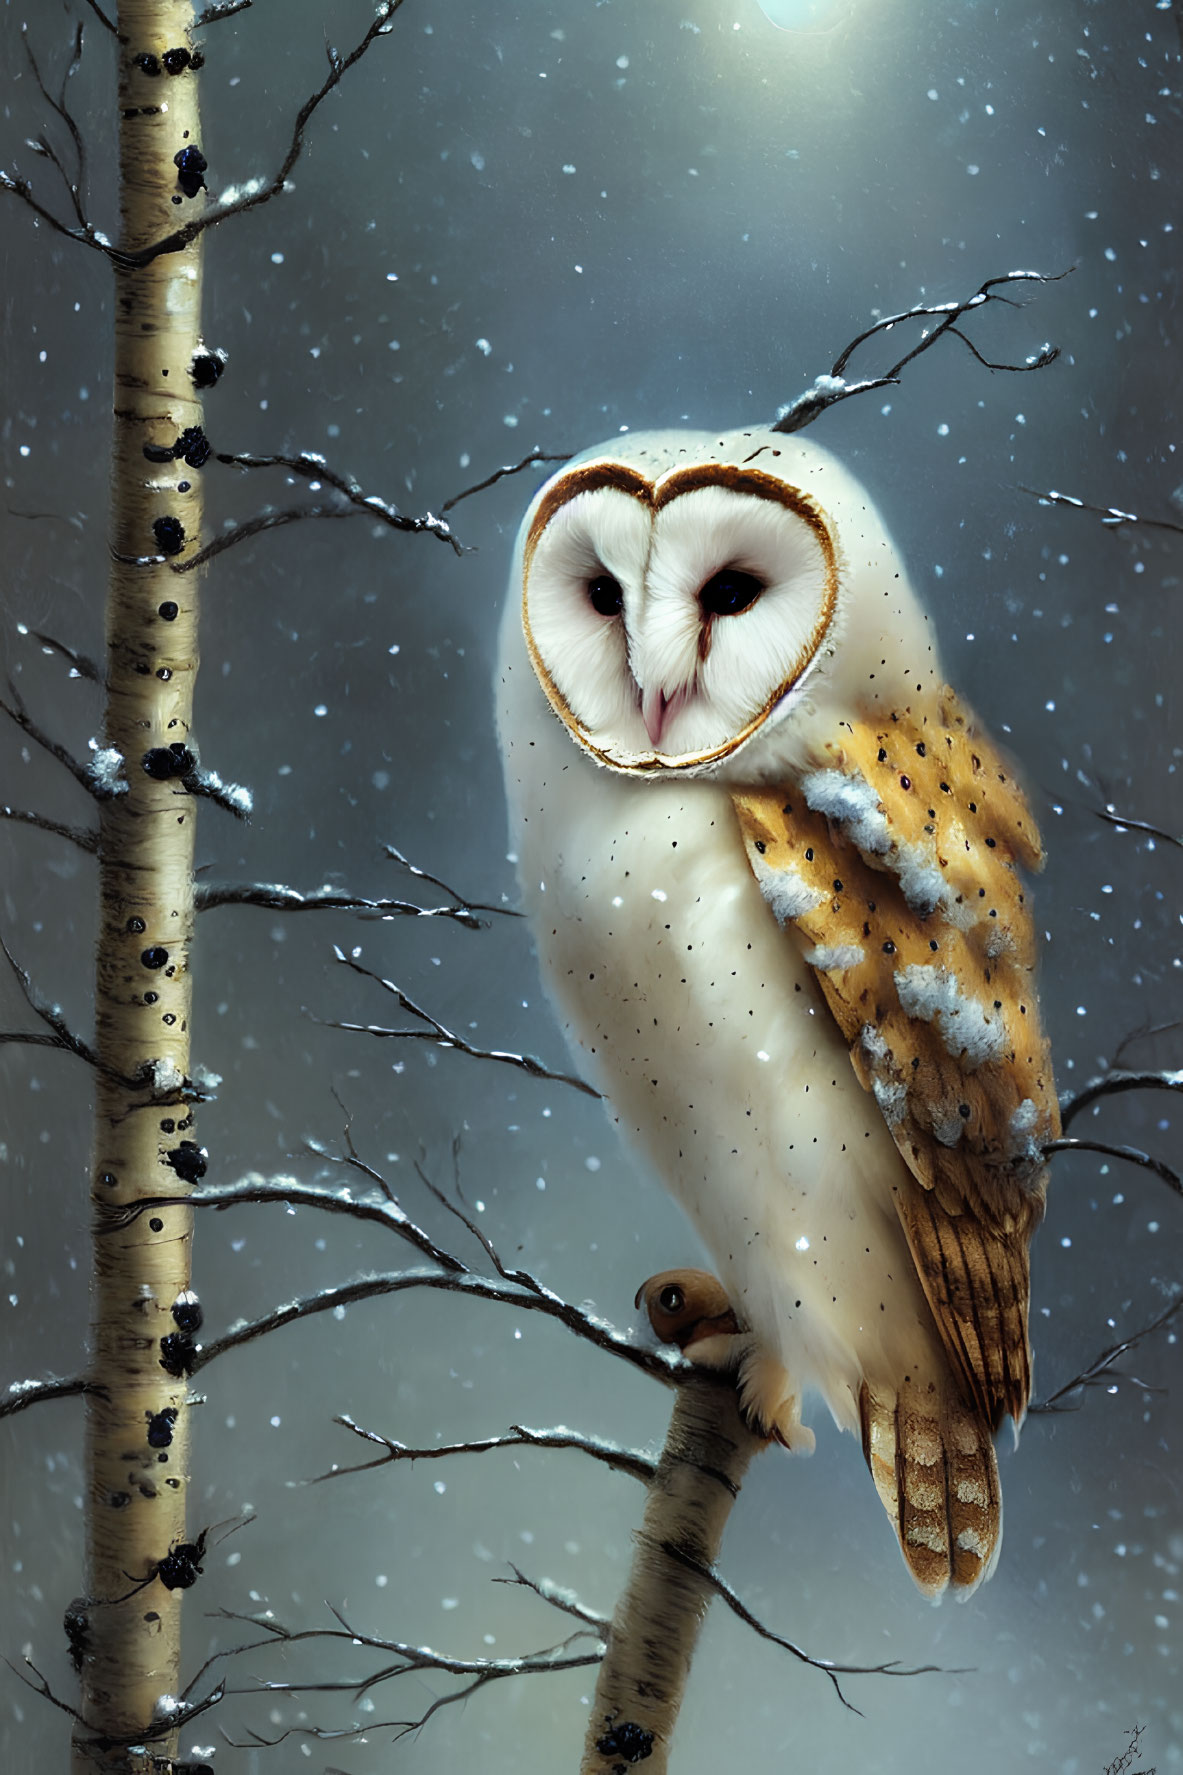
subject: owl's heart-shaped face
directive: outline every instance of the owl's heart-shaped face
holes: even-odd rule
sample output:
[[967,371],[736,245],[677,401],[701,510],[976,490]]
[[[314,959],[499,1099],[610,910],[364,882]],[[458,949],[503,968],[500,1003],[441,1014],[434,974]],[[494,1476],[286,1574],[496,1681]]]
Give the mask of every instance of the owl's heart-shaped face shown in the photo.
[[541,496],[524,537],[522,622],[531,662],[551,706],[577,741],[603,764],[632,773],[702,770],[726,758],[789,707],[832,644],[839,584],[837,544],[830,524],[811,495],[760,468],[714,460],[676,467],[651,479],[630,464],[601,458],[560,473]]

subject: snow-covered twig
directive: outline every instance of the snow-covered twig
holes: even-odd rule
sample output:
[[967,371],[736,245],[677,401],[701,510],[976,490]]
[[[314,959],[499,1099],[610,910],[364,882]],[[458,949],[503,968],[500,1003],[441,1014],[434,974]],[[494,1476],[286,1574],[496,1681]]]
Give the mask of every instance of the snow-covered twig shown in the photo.
[[347,1413],[335,1417],[333,1421],[366,1442],[379,1446],[385,1452],[370,1460],[347,1466],[335,1465],[325,1472],[305,1481],[291,1482],[295,1485],[312,1485],[402,1461],[434,1460],[463,1455],[477,1455],[500,1449],[529,1447],[579,1450],[612,1469],[649,1483],[656,1472],[656,1463],[640,1451],[559,1426],[551,1429],[537,1430],[514,1424],[506,1435],[458,1443],[430,1445],[414,1448],[359,1425]]
[[[838,401],[897,384],[904,368],[950,333],[969,349],[974,358],[987,369],[1019,373],[1043,369],[1059,356],[1059,348],[1046,344],[1021,363],[988,360],[958,324],[964,317],[994,301],[1016,306],[1013,298],[1000,292],[1020,284],[1041,284],[1058,281],[1070,273],[1044,274],[1033,271],[1014,271],[986,280],[974,294],[964,300],[939,304],[921,304],[877,321],[848,344],[827,375],[820,376],[811,387],[781,411],[770,430],[789,434],[801,429]],[[906,322],[917,320],[933,320],[938,324],[923,331],[919,342],[882,375],[851,382],[844,375],[853,354],[869,340]]]

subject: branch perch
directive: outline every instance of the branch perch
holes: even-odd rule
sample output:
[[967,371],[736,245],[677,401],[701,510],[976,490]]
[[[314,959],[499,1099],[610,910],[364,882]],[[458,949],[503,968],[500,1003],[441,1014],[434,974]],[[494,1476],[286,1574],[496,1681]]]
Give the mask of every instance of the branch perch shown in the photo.
[[696,1375],[679,1388],[663,1453],[649,1495],[629,1581],[618,1602],[596,1687],[581,1765],[581,1775],[616,1775],[623,1765],[650,1759],[652,1775],[665,1775],[671,1740],[700,1628],[713,1590],[709,1574],[717,1556],[726,1522],[751,1459],[766,1443],[743,1423],[734,1386]]

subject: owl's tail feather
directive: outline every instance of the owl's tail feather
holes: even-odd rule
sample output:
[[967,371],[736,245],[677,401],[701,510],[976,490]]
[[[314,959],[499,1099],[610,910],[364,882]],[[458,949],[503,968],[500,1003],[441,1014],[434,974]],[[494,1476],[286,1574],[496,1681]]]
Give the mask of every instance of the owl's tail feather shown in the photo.
[[907,1379],[896,1389],[884,1383],[863,1381],[859,1399],[864,1454],[877,1490],[898,1535],[904,1557],[920,1589],[935,1599],[949,1586],[963,1599],[992,1573],[1001,1546],[1002,1512],[997,1466],[989,1426],[951,1390],[942,1394],[938,1383]]

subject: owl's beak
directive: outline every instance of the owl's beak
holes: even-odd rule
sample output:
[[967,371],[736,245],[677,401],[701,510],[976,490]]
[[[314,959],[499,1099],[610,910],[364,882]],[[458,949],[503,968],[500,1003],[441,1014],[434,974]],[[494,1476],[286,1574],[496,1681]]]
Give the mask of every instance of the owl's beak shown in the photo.
[[659,748],[664,730],[685,704],[690,693],[684,686],[675,690],[672,696],[668,696],[663,688],[655,687],[643,692],[641,707],[642,719],[651,743],[655,749]]

